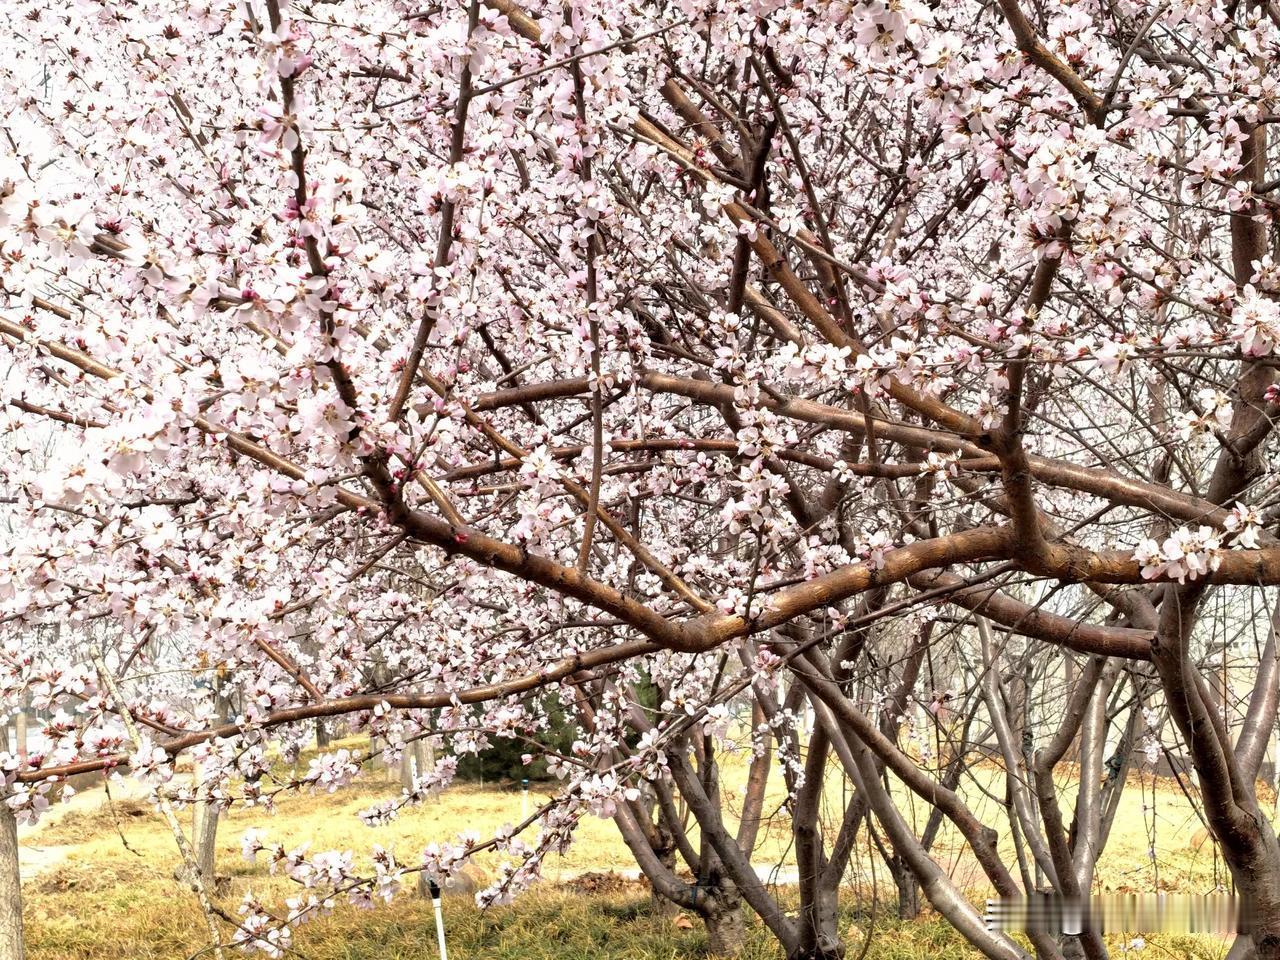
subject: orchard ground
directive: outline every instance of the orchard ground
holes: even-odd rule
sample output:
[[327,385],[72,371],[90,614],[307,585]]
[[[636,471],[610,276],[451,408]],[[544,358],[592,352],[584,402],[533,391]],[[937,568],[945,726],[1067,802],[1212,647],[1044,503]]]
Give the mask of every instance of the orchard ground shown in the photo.
[[[200,954],[208,938],[194,898],[171,879],[178,859],[171,833],[134,784],[113,786],[110,802],[102,787],[91,788],[21,835],[29,960],[180,960]],[[610,819],[584,819],[570,854],[547,861],[545,882],[510,905],[480,911],[468,895],[446,897],[445,911],[451,958],[671,960],[705,955],[705,935],[696,919],[655,914],[630,857]],[[221,823],[218,842],[219,904],[232,914],[247,889],[275,905],[298,890],[292,882],[242,858],[239,842],[247,829],[256,828],[290,848],[309,842],[311,850],[351,849],[359,862],[377,845],[392,849],[403,862],[412,863],[422,846],[470,832],[484,839],[498,827],[521,819],[522,796],[509,786],[457,785],[388,826],[366,827],[356,812],[400,792],[393,772],[375,771],[367,778],[338,792],[280,796],[274,815],[261,809],[236,809]],[[1148,777],[1126,793],[1098,875],[1101,889],[1118,892],[1210,892],[1226,875],[1198,819],[1176,782]],[[291,956],[322,960],[416,960],[436,955],[432,905],[416,897],[409,882],[394,902],[365,911],[343,904],[330,915],[298,928]],[[977,956],[929,910],[910,924],[894,920],[893,892],[879,863],[876,889],[865,843],[853,862],[846,887],[844,928],[850,955],[871,959]],[[756,860],[783,888],[795,878],[783,816],[763,828]],[[1152,937],[1137,956],[1221,958],[1228,944],[1211,937]],[[1004,793],[1001,772],[993,766],[975,769],[963,792],[980,816],[993,813]],[[958,880],[981,896],[977,866],[957,837],[944,833],[934,855]],[[779,957],[777,945],[757,926],[746,949],[745,959]],[[841,809],[839,772],[831,770],[832,809]],[[742,764],[726,763],[728,786],[742,777]],[[765,812],[776,811],[784,797],[771,793]],[[530,793],[530,807],[547,796],[536,784]],[[480,857],[481,870],[492,872],[496,859]],[[921,803],[914,812],[922,822],[929,810]],[[1116,938],[1117,953],[1124,955],[1125,942]]]

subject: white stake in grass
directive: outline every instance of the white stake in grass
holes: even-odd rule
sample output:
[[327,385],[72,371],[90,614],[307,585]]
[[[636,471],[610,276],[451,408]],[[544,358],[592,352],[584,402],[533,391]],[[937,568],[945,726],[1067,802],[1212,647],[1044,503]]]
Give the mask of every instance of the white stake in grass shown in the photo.
[[447,952],[442,910],[441,888],[432,878],[428,882],[430,894],[433,902],[440,960],[447,960]]

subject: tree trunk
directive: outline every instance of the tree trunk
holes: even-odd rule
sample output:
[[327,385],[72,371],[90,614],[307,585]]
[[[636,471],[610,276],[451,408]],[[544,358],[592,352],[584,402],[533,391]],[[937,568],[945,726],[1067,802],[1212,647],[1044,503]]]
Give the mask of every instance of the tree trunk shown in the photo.
[[708,937],[708,955],[719,957],[735,957],[741,952],[746,940],[746,924],[740,900],[732,903],[719,902],[708,908],[703,917]]
[[650,883],[650,894],[649,911],[652,916],[665,919],[674,919],[680,912],[680,906],[661,893]]
[[887,863],[896,888],[898,901],[897,915],[900,920],[914,920],[919,914],[921,909],[919,881],[907,862],[900,857],[895,855],[888,859]]
[[[665,823],[660,818],[655,825],[655,837],[654,852],[665,869],[675,876],[677,857],[677,849],[675,839]],[[651,911],[655,916],[672,918],[681,911],[679,905],[659,891],[658,887],[650,878],[650,901]]]
[[[0,960],[23,960],[24,956],[21,885],[19,867],[19,852],[16,820],[3,795],[0,795]],[[0,724],[0,751],[8,751],[8,733]]]
[[315,722],[315,729],[317,749],[322,750],[326,749],[330,744],[331,740],[328,728],[322,718],[317,718]]
[[1085,960],[1086,956],[1086,952],[1079,936],[1073,935],[1059,937],[1061,950],[1064,960]]
[[[194,808],[192,843],[197,865],[202,877],[210,888],[214,887],[216,879],[216,841],[220,815],[219,809],[215,804],[205,801],[198,801]],[[199,770],[197,766],[196,776],[199,781]]]
[[831,745],[822,727],[815,727],[806,757],[803,785],[797,790],[792,813],[792,831],[798,874],[799,909],[797,918],[800,931],[797,951],[802,957],[817,954],[824,929],[823,902],[821,883],[827,866],[820,820],[820,807],[826,762]]
[[[205,885],[211,890],[215,890],[217,885],[216,868],[216,843],[221,811],[217,804],[207,800],[198,800],[194,806],[192,832],[192,846],[196,866]],[[214,679],[214,700],[220,724],[229,722],[233,714],[232,706],[222,679]],[[193,785],[197,797],[207,793],[209,788],[200,763],[193,763]]]
[[[765,737],[761,751],[751,759],[737,838],[739,846],[749,860],[753,856],[760,825],[769,776],[772,766],[772,740]],[[763,706],[757,699],[752,706],[752,732],[757,731],[767,719]]]
[[805,960],[837,960],[845,956],[845,947],[839,931],[838,898],[838,888],[819,884],[815,892],[815,902],[809,910],[806,922],[812,925],[812,931],[805,931],[805,940],[810,941],[811,945],[805,955]]

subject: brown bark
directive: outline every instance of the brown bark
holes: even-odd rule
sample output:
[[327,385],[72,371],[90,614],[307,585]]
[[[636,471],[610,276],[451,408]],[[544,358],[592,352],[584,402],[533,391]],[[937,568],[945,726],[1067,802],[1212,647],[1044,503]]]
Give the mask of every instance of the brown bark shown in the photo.
[[740,907],[722,907],[718,904],[713,908],[708,910],[703,919],[706,927],[708,939],[708,955],[715,957],[734,957],[741,953],[746,941],[746,927],[744,915]]
[[[0,960],[23,960],[25,955],[22,910],[22,898],[19,865],[19,850],[16,819],[6,800],[7,795],[0,791]],[[0,752],[7,751],[9,747],[8,732],[0,726]]]
[[[214,890],[216,878],[216,842],[220,813],[218,807],[207,800],[197,800],[193,808],[192,846],[196,865],[206,886]],[[196,764],[193,773],[194,787],[198,796],[208,789],[204,782],[200,765]]]
[[24,960],[24,941],[22,915],[22,902],[18,854],[18,843],[15,817],[7,803],[0,797],[0,960]]

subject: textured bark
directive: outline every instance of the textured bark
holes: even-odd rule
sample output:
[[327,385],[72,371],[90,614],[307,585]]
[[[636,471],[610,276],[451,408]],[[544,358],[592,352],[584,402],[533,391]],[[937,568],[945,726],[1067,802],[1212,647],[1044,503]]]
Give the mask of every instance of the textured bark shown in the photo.
[[[196,801],[193,812],[192,846],[196,865],[204,883],[210,889],[215,889],[217,880],[216,873],[216,843],[221,811],[217,805],[206,801]],[[219,679],[215,684],[215,702],[220,723],[230,722],[234,712],[224,684]],[[198,797],[206,790],[203,773],[200,765],[197,761],[193,767],[193,786]]]
[[[766,738],[762,752],[753,758],[750,765],[737,838],[738,845],[749,858],[754,850],[760,824],[769,774],[772,763],[772,743]],[[764,707],[757,701],[752,704],[752,730],[756,730],[765,720]]]
[[977,622],[984,668],[982,694],[1004,760],[1006,785],[1011,804],[1019,826],[1038,868],[1057,886],[1057,872],[1048,847],[1036,823],[1025,760],[1010,722],[1007,696],[1000,678],[1000,669],[990,628],[985,618],[977,617]]
[[745,918],[740,906],[718,906],[704,915],[704,921],[708,936],[708,952],[710,956],[725,957],[737,956],[745,945],[746,935]]
[[[1115,753],[1121,758],[1118,770],[1103,791],[1104,800],[1101,829],[1100,850],[1105,849],[1118,812],[1125,785],[1132,766],[1133,750],[1143,723],[1140,706],[1136,704],[1130,708],[1128,721]],[[1141,689],[1135,684],[1134,690]]]
[[[842,763],[860,792],[866,796],[871,809],[884,827],[892,846],[908,863],[920,882],[922,891],[937,911],[971,944],[990,960],[1026,960],[1026,953],[1006,935],[988,931],[983,919],[940,867],[928,855],[903,819],[894,801],[880,781],[875,757],[861,740],[857,732],[840,726],[832,714],[829,703],[815,696],[814,704],[818,721],[823,724]],[[1050,956],[1061,956],[1055,951],[1044,950]],[[1017,888],[1009,887],[1005,892],[1012,894]]]
[[[663,869],[674,875],[676,870],[677,850],[674,838],[661,817],[655,825],[656,841],[654,851]],[[681,906],[662,893],[660,889],[650,881],[650,909],[654,915],[662,917],[675,917]]]
[[[667,916],[683,908],[703,919],[712,955],[735,956],[745,941],[746,924],[742,898],[731,876],[725,871],[712,836],[725,841],[736,853],[739,841],[729,840],[721,814],[717,772],[710,744],[693,737],[701,767],[694,777],[709,800],[698,815],[703,847],[702,853],[695,852],[687,834],[687,825],[678,814],[669,784],[661,779],[650,784],[652,793],[644,798],[620,803],[613,820],[650,886],[654,914]],[[594,728],[595,701],[602,689],[583,683],[583,715],[587,728]],[[632,690],[632,718],[637,729],[649,730],[648,721]],[[690,885],[675,873],[678,853],[697,878]],[[744,861],[749,865],[749,850]]]
[[1092,690],[1099,681],[1107,662],[1105,658],[1095,657],[1090,660],[1071,690],[1061,724],[1048,744],[1036,753],[1033,763],[1035,786],[1048,844],[1053,858],[1056,876],[1061,878],[1061,892],[1070,895],[1077,894],[1074,883],[1075,875],[1053,774],[1054,769],[1072,745],[1083,722]]
[[800,901],[799,918],[800,938],[798,946],[801,955],[814,954],[821,948],[838,944],[838,937],[835,932],[833,911],[824,910],[824,898],[821,883],[826,864],[820,824],[820,808],[825,778],[824,774],[830,745],[822,726],[817,726],[810,737],[803,785],[797,793],[792,814],[792,828],[797,866]]
[[1172,717],[1189,749],[1201,792],[1208,825],[1219,842],[1239,894],[1252,911],[1254,947],[1260,960],[1280,960],[1280,846],[1273,828],[1258,805],[1253,777],[1245,776],[1220,717],[1209,707],[1206,682],[1190,661],[1187,652],[1203,589],[1170,586],[1163,604],[1160,629],[1153,662],[1160,677]]
[[1079,894],[1086,897],[1090,892],[1097,858],[1101,851],[1102,813],[1101,783],[1106,735],[1106,709],[1107,699],[1119,665],[1113,662],[1107,665],[1101,681],[1093,691],[1081,728],[1080,747],[1081,751],[1079,788],[1072,834],[1074,839],[1072,847],[1073,869]]
[[1259,672],[1236,745],[1237,757],[1246,777],[1256,778],[1275,727],[1278,706],[1280,706],[1280,661],[1278,655],[1276,631],[1280,623],[1280,603],[1277,603],[1259,664]]
[[0,800],[0,960],[24,960],[24,945],[22,919],[22,903],[18,856],[18,844],[15,818],[7,804]]
[[[192,845],[196,864],[206,884],[213,888],[216,877],[216,842],[220,813],[217,805],[204,801],[198,801],[194,807]],[[202,787],[200,767],[197,763],[194,776],[198,790]]]
[[[741,898],[731,880],[717,869],[711,869],[709,874],[700,874],[695,884],[688,884],[675,874],[675,855],[677,847],[661,816],[655,824],[639,802],[624,802],[618,809],[614,819],[624,840],[651,887],[651,900],[658,915],[668,915],[682,908],[701,917],[707,932],[709,951],[715,956],[734,956],[743,946],[746,925]],[[705,858],[709,868],[719,867],[711,858]]]
[[670,833],[661,822],[655,824],[642,804],[638,802],[626,802],[620,806],[614,818],[619,831],[650,886],[652,906],[658,914],[668,914],[682,908],[696,910],[696,902],[692,891],[676,874],[675,843]]
[[703,782],[709,771],[701,769],[695,772],[684,754],[679,750],[669,755],[669,767],[681,793],[698,822],[704,844],[703,857],[703,876],[713,876],[721,871],[709,871],[707,862],[713,855],[724,874],[732,878],[736,887],[752,909],[775,935],[789,955],[796,949],[800,935],[794,922],[785,915],[781,907],[764,886],[734,837],[724,828],[717,805],[711,798]]
[[[24,960],[24,941],[22,919],[22,903],[16,818],[4,798],[0,794],[0,960]],[[7,731],[0,727],[0,751],[7,751],[9,747]]]
[[919,883],[906,860],[895,854],[886,860],[897,893],[897,915],[900,920],[912,920],[918,916],[921,908]]

